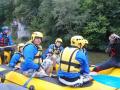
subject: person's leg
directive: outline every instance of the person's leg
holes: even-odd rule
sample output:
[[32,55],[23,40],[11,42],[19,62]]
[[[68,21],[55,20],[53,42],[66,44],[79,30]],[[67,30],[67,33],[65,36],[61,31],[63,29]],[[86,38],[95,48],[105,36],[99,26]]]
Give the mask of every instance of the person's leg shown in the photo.
[[46,71],[47,75],[51,76],[50,75],[50,70],[51,70],[49,66],[45,71]]
[[52,74],[56,74],[56,59],[57,59],[56,55],[53,55],[51,59],[53,62],[53,69]]
[[50,70],[52,69],[50,69],[52,65],[52,61],[49,59],[45,59],[42,64],[41,64],[43,68],[48,75],[50,75]]
[[59,55],[55,56],[58,57],[56,59],[56,63],[59,64],[60,64],[60,56]]
[[35,71],[32,69],[30,69],[26,71],[22,71],[23,74],[28,77],[31,77],[32,75]]
[[35,77],[44,77],[49,76],[45,71],[43,67],[40,67],[38,71],[36,72]]
[[115,59],[114,57],[115,64],[114,62],[115,66],[115,67],[120,68],[120,57],[116,57]]

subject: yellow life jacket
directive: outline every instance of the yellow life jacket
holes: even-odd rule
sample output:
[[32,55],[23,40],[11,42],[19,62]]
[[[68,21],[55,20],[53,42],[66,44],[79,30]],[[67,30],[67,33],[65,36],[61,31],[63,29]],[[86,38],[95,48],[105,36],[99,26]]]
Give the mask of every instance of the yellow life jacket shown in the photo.
[[53,44],[52,49],[53,54],[58,55],[60,55],[60,51],[61,53],[60,47],[56,47],[55,44]]
[[74,73],[79,72],[80,72],[80,63],[74,58],[76,57],[76,53],[77,53],[79,49],[78,48],[74,48],[66,47],[61,54],[60,59],[60,70],[62,70],[66,72],[76,72]]
[[34,61],[36,63],[40,63],[40,57],[42,54],[42,50],[43,50],[41,45],[39,45],[38,48],[38,52],[35,56]]
[[11,52],[9,51],[3,51],[3,56],[4,54],[5,61],[3,61],[1,55],[0,58],[0,65],[4,63],[6,63],[6,64],[10,62],[11,54]]

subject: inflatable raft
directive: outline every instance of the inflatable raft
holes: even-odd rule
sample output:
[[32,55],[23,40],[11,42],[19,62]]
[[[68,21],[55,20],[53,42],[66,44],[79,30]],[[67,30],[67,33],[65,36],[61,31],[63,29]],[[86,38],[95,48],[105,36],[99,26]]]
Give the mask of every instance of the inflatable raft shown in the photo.
[[[19,72],[20,71],[14,71],[12,70],[8,67],[4,65],[1,65],[0,68],[0,74],[3,75],[4,75],[5,81],[5,83],[11,83],[16,84],[22,86],[29,80],[29,81],[26,85],[25,87],[29,88],[30,86],[34,86],[35,90],[119,90],[118,88],[114,87],[113,87],[110,85],[106,85],[104,82],[108,82],[106,79],[105,77],[105,81],[103,79],[104,83],[103,81],[102,83],[95,80],[94,80],[90,83],[89,83],[82,87],[76,88],[66,86],[60,83],[57,79],[57,78],[46,77],[42,78],[31,78],[31,79],[28,77],[27,77]],[[101,71],[100,73],[99,71],[99,74],[103,74],[108,75],[115,77],[118,76],[116,77],[120,77],[120,69],[118,68],[112,68],[110,69]]]
[[0,83],[0,90],[29,90],[25,88],[14,84],[4,84]]

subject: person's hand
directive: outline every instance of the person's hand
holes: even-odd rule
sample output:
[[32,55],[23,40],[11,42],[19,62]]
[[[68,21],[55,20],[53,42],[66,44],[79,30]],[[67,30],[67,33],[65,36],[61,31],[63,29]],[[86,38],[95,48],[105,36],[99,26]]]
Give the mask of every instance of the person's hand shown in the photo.
[[111,49],[110,47],[108,48],[107,49],[106,47],[105,52],[109,54]]
[[42,58],[39,58],[39,63],[41,64],[43,62]]
[[93,71],[89,73],[90,76],[95,75],[99,74],[98,73],[94,71]]

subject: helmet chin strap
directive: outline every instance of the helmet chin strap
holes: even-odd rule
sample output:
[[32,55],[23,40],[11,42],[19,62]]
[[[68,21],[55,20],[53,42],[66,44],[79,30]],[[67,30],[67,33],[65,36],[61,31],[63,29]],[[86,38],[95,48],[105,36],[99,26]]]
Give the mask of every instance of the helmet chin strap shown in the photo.
[[80,49],[81,48],[83,48],[81,46],[83,45],[80,43],[78,44]]

